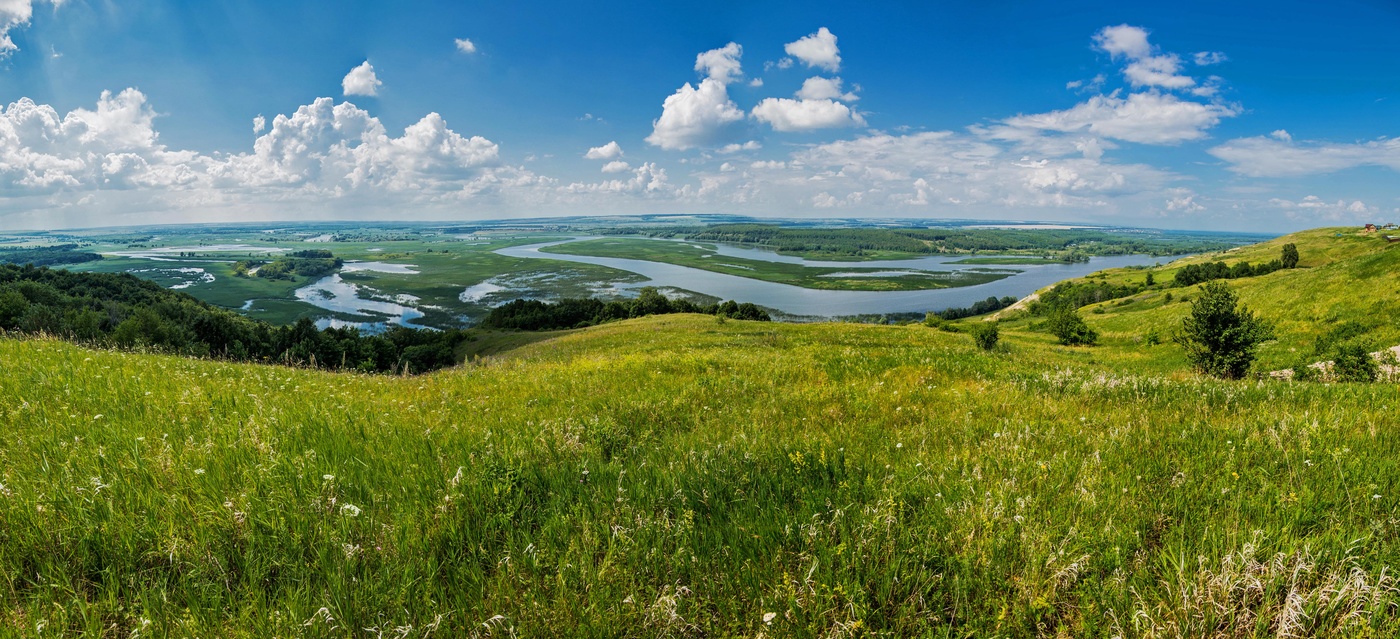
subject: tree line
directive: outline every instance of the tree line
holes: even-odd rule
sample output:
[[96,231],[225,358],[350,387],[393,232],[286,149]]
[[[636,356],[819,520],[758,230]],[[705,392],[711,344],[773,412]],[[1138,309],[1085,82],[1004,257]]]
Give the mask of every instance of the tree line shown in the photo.
[[0,263],[22,264],[32,264],[36,266],[43,266],[84,263],[103,259],[100,254],[79,250],[79,245],[72,243],[43,247],[0,249]]
[[682,313],[697,313],[742,320],[771,321],[770,314],[752,303],[737,303],[732,300],[716,304],[698,304],[685,300],[670,300],[653,287],[644,287],[636,299],[604,301],[593,298],[568,298],[555,302],[519,299],[494,308],[480,324],[481,328],[515,330],[554,330],[584,327],[614,321],[651,315]]
[[295,277],[306,277],[311,278],[324,276],[334,272],[343,266],[343,260],[334,256],[331,251],[322,249],[296,251],[269,261],[265,260],[240,260],[232,266],[233,275],[239,277],[247,277],[254,274],[252,269],[256,269],[256,276],[261,278],[291,280]]

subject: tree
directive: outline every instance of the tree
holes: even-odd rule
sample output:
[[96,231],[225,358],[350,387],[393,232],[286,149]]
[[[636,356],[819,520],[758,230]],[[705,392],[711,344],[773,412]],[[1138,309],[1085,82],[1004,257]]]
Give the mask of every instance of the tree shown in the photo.
[[990,351],[996,347],[999,339],[999,330],[996,322],[980,322],[972,326],[970,332],[977,346],[983,350]]
[[1338,382],[1374,382],[1379,374],[1379,364],[1367,351],[1361,343],[1352,342],[1338,346],[1333,362],[1333,374]]
[[1237,296],[1224,282],[1214,281],[1201,286],[1201,294],[1192,304],[1191,312],[1184,320],[1175,341],[1183,346],[1188,357],[1198,369],[1210,375],[1228,379],[1238,379],[1246,374],[1254,359],[1256,350],[1261,343],[1274,337],[1272,327],[1238,302]]
[[1299,260],[1299,254],[1296,245],[1292,243],[1287,243],[1282,248],[1282,252],[1281,261],[1283,268],[1288,269],[1296,268]]
[[1152,286],[1156,283],[1153,275],[1150,271],[1146,274],[1145,285],[1148,286]]
[[1098,333],[1088,326],[1076,310],[1067,306],[1060,306],[1053,309],[1047,321],[1047,330],[1058,338],[1063,345],[1094,345],[1098,338]]

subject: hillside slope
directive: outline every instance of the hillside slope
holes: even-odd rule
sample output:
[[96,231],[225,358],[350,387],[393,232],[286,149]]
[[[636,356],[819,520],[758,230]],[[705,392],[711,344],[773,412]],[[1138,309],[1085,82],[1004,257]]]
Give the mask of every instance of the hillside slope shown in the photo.
[[[1226,280],[1244,304],[1274,324],[1277,339],[1264,345],[1259,355],[1259,370],[1285,369],[1301,361],[1316,361],[1323,353],[1314,352],[1319,340],[1360,339],[1374,350],[1400,344],[1400,243],[1388,243],[1378,235],[1360,233],[1355,227],[1311,229],[1254,245],[1182,259],[1152,269],[1110,269],[1071,282],[1084,281],[1142,285],[1150,272],[1156,284],[1133,296],[1090,305],[1080,310],[1087,322],[1104,336],[1103,346],[1095,350],[1099,357],[1127,366],[1138,366],[1165,374],[1180,373],[1190,368],[1179,347],[1171,343],[1171,335],[1190,310],[1189,300],[1197,294],[1197,286],[1178,286],[1172,282],[1176,271],[1188,264],[1222,261],[1231,266],[1244,260],[1255,265],[1278,259],[1283,244],[1294,243],[1300,252],[1299,268],[1253,277]],[[1034,344],[1048,346],[1054,339],[1031,329],[1035,319],[1013,311],[1002,313],[1010,321],[1002,328]]]
[[[0,342],[0,634],[89,633],[94,636],[863,636],[1124,636],[1333,634],[1343,627],[1381,637],[1400,631],[1394,570],[1400,557],[1400,433],[1393,427],[1400,394],[1394,386],[1223,382],[1156,375],[1165,357],[1120,348],[1064,349],[1041,344],[1037,333],[1011,334],[1004,352],[978,352],[968,337],[915,326],[777,325],[688,315],[645,318],[576,331],[476,365],[419,377],[365,376],[86,350],[57,341]],[[1268,288],[1247,298],[1264,306]]]

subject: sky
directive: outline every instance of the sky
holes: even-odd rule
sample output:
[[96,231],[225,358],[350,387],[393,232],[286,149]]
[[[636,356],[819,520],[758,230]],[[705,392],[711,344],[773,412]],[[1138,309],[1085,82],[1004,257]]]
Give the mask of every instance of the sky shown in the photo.
[[1115,2],[996,0],[984,2],[754,2],[664,3],[476,2],[0,0],[0,229],[50,229],[159,223],[312,220],[477,220],[573,215],[729,213],[781,218],[921,218],[1054,221],[1176,229],[1281,232],[1324,225],[1400,221],[1400,7],[1400,0]]

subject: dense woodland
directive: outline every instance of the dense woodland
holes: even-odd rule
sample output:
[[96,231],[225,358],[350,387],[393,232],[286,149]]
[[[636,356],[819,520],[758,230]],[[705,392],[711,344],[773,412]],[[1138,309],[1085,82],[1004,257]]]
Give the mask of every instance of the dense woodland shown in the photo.
[[769,313],[751,303],[740,304],[731,300],[720,304],[699,305],[686,300],[671,300],[662,295],[653,287],[642,288],[639,297],[629,300],[604,302],[595,298],[565,299],[555,303],[518,299],[493,309],[480,325],[484,328],[522,330],[551,330],[583,327],[618,320],[653,315],[677,313],[698,313],[743,320],[770,321]]
[[910,228],[881,229],[873,228],[811,228],[756,224],[721,224],[701,227],[672,227],[664,229],[625,227],[600,231],[607,234],[640,234],[658,237],[682,237],[689,240],[759,245],[782,252],[824,254],[833,256],[858,257],[880,252],[897,252],[917,254],[936,254],[986,252],[1029,252],[1067,261],[1084,261],[1090,256],[1137,254],[1167,256],[1219,250],[1233,245],[1204,237],[1151,235],[1083,229],[1036,229]]
[[17,265],[31,264],[35,266],[44,266],[81,263],[102,260],[99,254],[80,250],[78,244],[63,244],[54,246],[27,248],[20,248],[0,249],[0,263],[19,264]]

